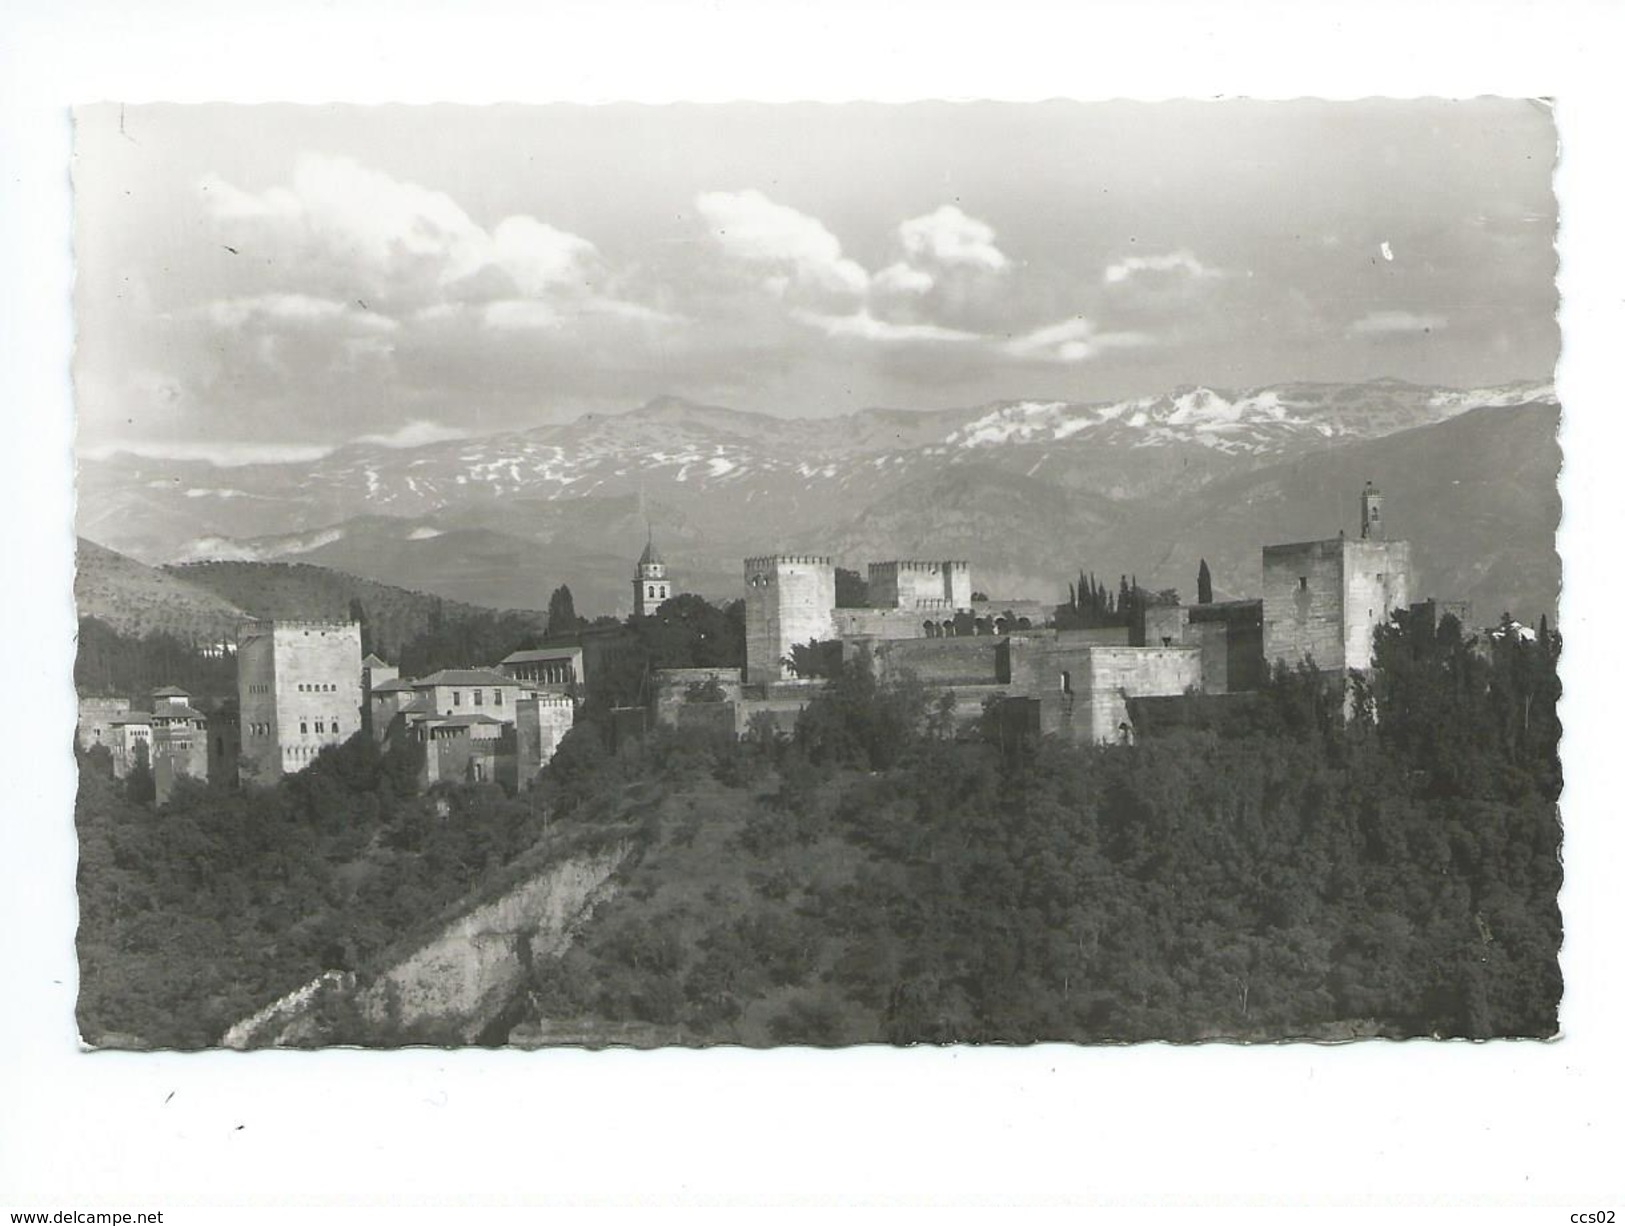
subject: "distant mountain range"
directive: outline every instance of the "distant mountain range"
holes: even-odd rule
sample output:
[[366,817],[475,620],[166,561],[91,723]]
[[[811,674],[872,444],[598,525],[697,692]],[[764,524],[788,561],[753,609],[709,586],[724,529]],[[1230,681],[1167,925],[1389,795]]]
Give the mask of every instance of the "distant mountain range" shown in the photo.
[[976,587],[999,595],[1057,599],[1080,568],[1192,593],[1199,558],[1208,558],[1220,595],[1257,592],[1260,544],[1325,536],[1356,527],[1357,490],[1369,478],[1385,490],[1390,531],[1415,541],[1422,592],[1473,599],[1484,615],[1552,613],[1557,598],[1557,406],[1551,385],[1523,384],[1463,391],[1384,380],[1360,384],[1287,384],[1238,392],[1199,387],[1106,404],[1016,401],[944,411],[869,410],[841,418],[789,420],[662,397],[636,410],[488,437],[404,448],[352,444],[312,463],[232,466],[119,455],[80,463],[80,533],[150,564],[216,560],[305,562],[481,605],[540,609],[554,586],[568,582],[583,613],[624,612],[647,517],[681,587],[721,598],[737,595],[742,557],[782,549],[833,551],[844,566],[906,556],[969,558]]

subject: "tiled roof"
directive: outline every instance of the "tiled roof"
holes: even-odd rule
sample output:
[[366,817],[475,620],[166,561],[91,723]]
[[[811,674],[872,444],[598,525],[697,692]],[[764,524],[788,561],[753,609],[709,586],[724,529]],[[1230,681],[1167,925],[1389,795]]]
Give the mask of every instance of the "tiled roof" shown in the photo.
[[500,725],[505,722],[483,713],[467,713],[454,715],[428,721],[439,726],[449,726],[456,727],[476,725]]
[[423,688],[428,686],[461,685],[488,685],[513,686],[518,683],[513,678],[485,669],[443,669],[418,680],[414,684],[414,688]]
[[167,706],[154,712],[152,717],[156,720],[179,718],[193,718],[200,719],[207,718],[205,713],[187,705],[185,706]]
[[131,724],[151,724],[151,715],[147,712],[131,711],[114,717],[108,721],[110,725]]
[[153,697],[190,697],[189,691],[173,686],[167,686],[155,690],[151,693]]
[[371,687],[371,692],[375,694],[388,692],[409,691],[414,690],[414,682],[409,679],[401,678],[395,678],[380,683]]
[[551,661],[579,656],[582,652],[581,647],[572,645],[530,650],[517,651],[502,659],[501,664],[515,664],[542,661]]
[[388,667],[387,663],[375,654],[369,652],[362,661],[363,668],[367,668]]

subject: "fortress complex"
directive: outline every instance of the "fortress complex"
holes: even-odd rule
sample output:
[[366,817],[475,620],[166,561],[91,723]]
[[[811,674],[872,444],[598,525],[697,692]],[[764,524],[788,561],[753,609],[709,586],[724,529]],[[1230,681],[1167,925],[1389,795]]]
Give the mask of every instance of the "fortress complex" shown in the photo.
[[[1336,677],[1371,667],[1374,631],[1396,609],[1409,607],[1413,585],[1410,543],[1385,539],[1381,493],[1368,483],[1361,496],[1361,536],[1263,547],[1263,594],[1261,598],[1193,605],[1147,605],[1131,626],[1061,631],[1047,624],[1054,609],[1028,601],[973,600],[969,564],[962,561],[892,561],[869,565],[870,608],[837,608],[833,558],[815,554],[766,555],[745,559],[746,664],[744,670],[672,670],[657,677],[653,702],[657,719],[667,723],[714,721],[722,716],[693,707],[723,703],[740,732],[762,711],[784,728],[826,682],[794,676],[792,648],[809,643],[838,644],[838,658],[868,657],[879,676],[907,673],[952,696],[960,720],[977,718],[988,699],[1006,700],[1006,716],[1035,731],[1090,743],[1132,739],[1131,699],[1243,693],[1260,688],[1276,660],[1292,666],[1307,660]],[[1425,605],[1468,616],[1464,605]]]
[[210,715],[192,706],[190,693],[178,687],[164,686],[152,692],[149,710],[134,710],[128,699],[92,697],[81,700],[77,737],[81,750],[103,745],[110,753],[114,778],[125,779],[143,758],[151,771],[157,798],[161,801],[169,796],[177,777],[184,775],[202,782],[220,771],[225,763],[235,764],[235,731],[228,716],[216,716],[212,729]]

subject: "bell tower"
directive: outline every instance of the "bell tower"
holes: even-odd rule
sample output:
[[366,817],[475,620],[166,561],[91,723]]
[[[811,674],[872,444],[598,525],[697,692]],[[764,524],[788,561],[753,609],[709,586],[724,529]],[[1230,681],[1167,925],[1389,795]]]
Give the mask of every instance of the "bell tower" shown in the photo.
[[652,616],[670,596],[670,583],[666,573],[666,565],[663,558],[653,544],[651,531],[648,542],[637,564],[633,581],[634,592],[633,609],[636,616]]
[[1368,480],[1361,493],[1361,540],[1381,541],[1386,538],[1382,520],[1382,493]]

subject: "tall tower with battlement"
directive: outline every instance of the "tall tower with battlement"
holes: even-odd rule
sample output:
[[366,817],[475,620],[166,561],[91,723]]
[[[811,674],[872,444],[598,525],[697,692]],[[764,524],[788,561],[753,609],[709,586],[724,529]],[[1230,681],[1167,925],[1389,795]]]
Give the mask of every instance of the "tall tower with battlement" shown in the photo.
[[834,609],[836,604],[834,565],[832,557],[811,555],[772,555],[745,559],[746,683],[766,684],[787,679],[792,675],[785,661],[793,645],[835,639]]
[[947,611],[969,610],[972,593],[968,561],[929,561],[901,560],[868,564],[868,587],[870,604],[874,607]]
[[1380,493],[1368,482],[1362,493],[1362,538],[1354,541],[1340,534],[1336,539],[1268,546],[1263,549],[1263,635],[1266,666],[1282,661],[1292,668],[1309,658],[1323,671],[1369,670],[1372,660],[1375,629],[1386,622],[1394,609],[1409,607],[1413,584],[1410,542],[1384,538]]
[[362,728],[362,659],[359,623],[344,621],[280,621],[248,622],[238,630],[237,659],[241,746],[239,769],[245,781],[269,781],[284,773],[296,773],[309,765],[323,748],[343,743]]
[[636,616],[652,616],[671,595],[664,559],[652,543],[652,534],[638,562],[633,580],[633,609]]

